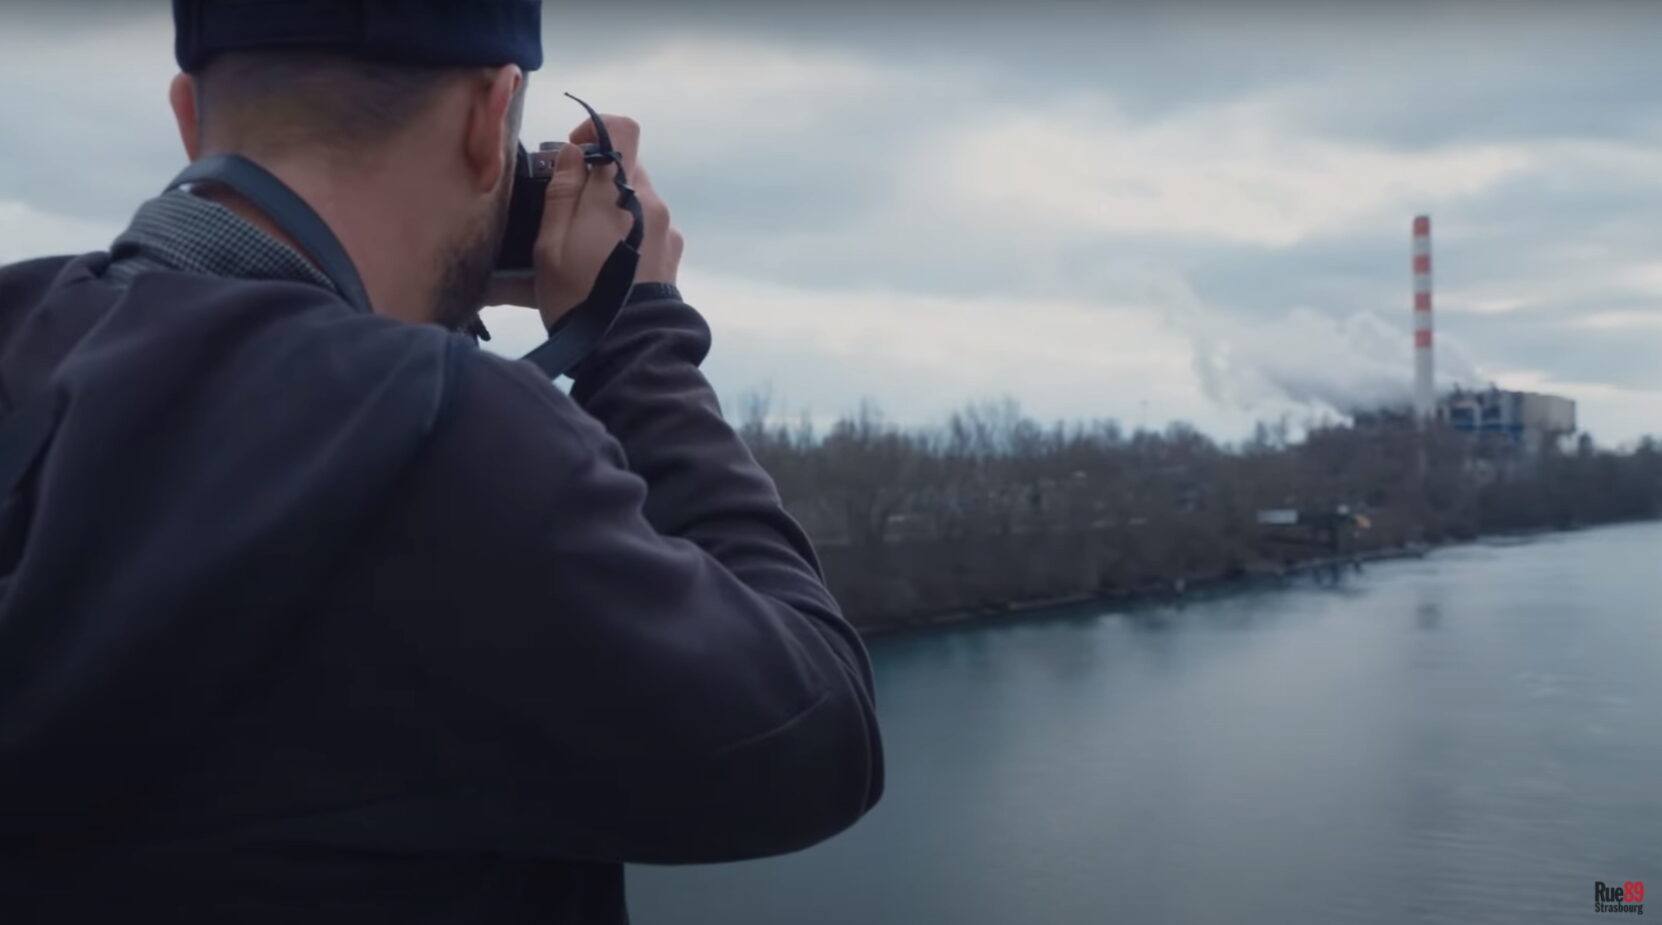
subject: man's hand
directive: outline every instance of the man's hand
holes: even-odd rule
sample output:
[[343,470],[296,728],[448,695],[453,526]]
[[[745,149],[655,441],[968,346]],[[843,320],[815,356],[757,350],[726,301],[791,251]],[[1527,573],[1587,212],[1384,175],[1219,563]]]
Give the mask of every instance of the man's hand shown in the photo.
[[[605,260],[630,230],[631,218],[627,210],[618,207],[614,165],[591,168],[584,164],[582,146],[598,141],[592,121],[586,121],[570,134],[570,142],[557,155],[545,202],[544,215],[535,250],[535,301],[546,325],[551,325],[587,297]],[[672,227],[668,208],[653,188],[648,175],[637,159],[641,127],[634,120],[618,115],[601,115],[616,149],[621,155],[629,183],[635,189],[643,211],[644,234],[635,282],[675,283],[683,247],[682,236]]]

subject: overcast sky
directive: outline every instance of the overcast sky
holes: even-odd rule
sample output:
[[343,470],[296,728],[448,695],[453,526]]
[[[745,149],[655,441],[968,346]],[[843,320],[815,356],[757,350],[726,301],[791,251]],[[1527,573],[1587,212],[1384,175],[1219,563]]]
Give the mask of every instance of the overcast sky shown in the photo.
[[[1634,1],[1563,4],[1370,2],[1197,4],[919,3],[546,4],[548,65],[532,80],[526,139],[563,137],[582,115],[562,90],[644,123],[643,154],[688,240],[682,288],[716,328],[708,369],[730,407],[745,390],[769,386],[781,411],[831,417],[871,397],[896,421],[930,423],[967,401],[1009,395],[1040,419],[1114,417],[1131,426],[1186,420],[1225,440],[1241,436],[1254,420],[1405,397],[1411,374],[1410,220],[1433,215],[1440,379],[1560,393],[1577,399],[1582,426],[1610,445],[1662,429],[1662,3]],[[182,162],[164,95],[173,67],[167,3],[0,2],[0,260],[103,247]],[[523,353],[540,333],[530,312],[492,309],[497,348]]]

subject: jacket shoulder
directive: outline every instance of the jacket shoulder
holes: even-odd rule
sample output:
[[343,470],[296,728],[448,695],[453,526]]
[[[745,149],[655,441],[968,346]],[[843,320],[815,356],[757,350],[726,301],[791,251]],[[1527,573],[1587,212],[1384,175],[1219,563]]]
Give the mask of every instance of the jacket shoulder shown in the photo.
[[69,273],[78,268],[97,268],[108,259],[106,254],[94,253],[79,257],[59,256],[32,259],[0,267],[0,316],[9,318],[20,316],[48,296],[54,287]]
[[72,256],[55,256],[36,258],[0,266],[0,304],[7,304],[13,296],[30,289],[43,293],[72,262],[104,256],[100,254],[92,254],[79,258]]
[[202,367],[220,369],[238,379],[266,377],[305,385],[312,390],[333,387],[351,390],[374,389],[394,378],[407,387],[419,381],[426,400],[433,401],[454,360],[448,355],[467,343],[464,338],[435,325],[415,324],[354,309],[332,292],[307,283],[220,278],[157,271],[136,277],[114,310],[109,333],[158,356],[201,355]]

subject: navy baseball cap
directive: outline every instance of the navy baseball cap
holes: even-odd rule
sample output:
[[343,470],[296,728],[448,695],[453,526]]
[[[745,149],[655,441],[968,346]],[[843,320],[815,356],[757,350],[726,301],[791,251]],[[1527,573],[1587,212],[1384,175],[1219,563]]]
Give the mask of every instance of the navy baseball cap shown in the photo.
[[530,72],[542,65],[541,0],[254,0],[173,0],[176,60],[184,72],[196,72],[218,52],[270,48],[311,48],[336,51],[388,63],[435,67],[500,66],[513,63]]

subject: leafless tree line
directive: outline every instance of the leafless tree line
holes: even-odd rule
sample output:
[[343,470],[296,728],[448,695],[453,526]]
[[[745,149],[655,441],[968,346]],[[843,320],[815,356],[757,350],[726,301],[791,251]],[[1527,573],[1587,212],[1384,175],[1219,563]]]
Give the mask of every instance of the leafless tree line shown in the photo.
[[1308,426],[1301,440],[1289,440],[1287,424],[1260,425],[1251,440],[1223,446],[1184,424],[1128,433],[1112,420],[1040,425],[1009,400],[968,405],[936,428],[895,427],[869,402],[818,434],[810,422],[779,424],[766,394],[755,394],[741,408],[740,430],[757,458],[774,475],[787,506],[814,538],[834,590],[855,623],[869,627],[905,623],[927,615],[1002,607],[1018,601],[1140,594],[1273,572],[1333,553],[1318,544],[1298,545],[1257,524],[1257,511],[1274,508],[1319,512],[1344,508],[1367,517],[1367,528],[1353,531],[1346,551],[1369,552],[1466,539],[1488,532],[1577,526],[1662,515],[1662,447],[1648,439],[1632,452],[1599,451],[1584,440],[1578,451],[1527,460],[1448,430],[1423,436],[1405,427],[1358,428],[1333,422]]

